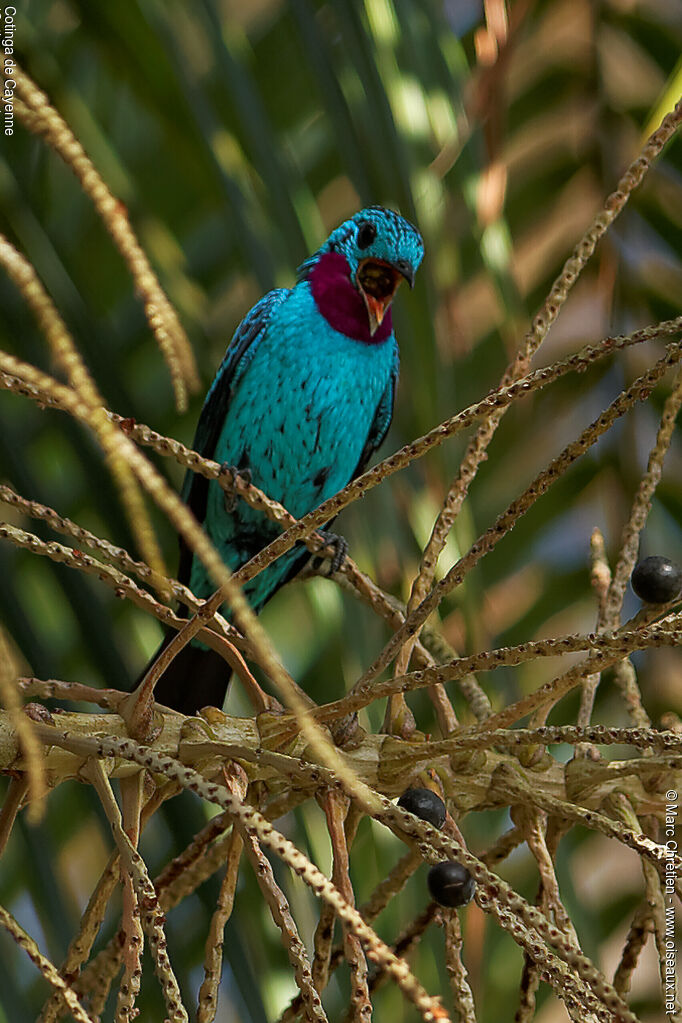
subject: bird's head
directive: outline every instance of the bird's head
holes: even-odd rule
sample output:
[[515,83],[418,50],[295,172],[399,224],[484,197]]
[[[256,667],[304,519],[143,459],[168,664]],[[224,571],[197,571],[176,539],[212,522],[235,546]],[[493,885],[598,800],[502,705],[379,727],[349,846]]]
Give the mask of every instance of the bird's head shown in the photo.
[[395,212],[378,206],[373,206],[362,210],[336,228],[317,252],[299,268],[299,279],[309,279],[319,309],[331,324],[342,332],[361,340],[382,341],[391,331],[390,318],[387,314],[401,280],[405,279],[412,286],[424,253],[423,241],[417,229]]

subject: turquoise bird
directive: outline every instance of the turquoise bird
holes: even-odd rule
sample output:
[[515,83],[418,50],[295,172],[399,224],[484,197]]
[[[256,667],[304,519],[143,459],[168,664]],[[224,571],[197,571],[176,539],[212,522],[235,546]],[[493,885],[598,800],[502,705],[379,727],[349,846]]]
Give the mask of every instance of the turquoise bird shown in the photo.
[[[378,205],[362,210],[335,229],[320,249],[299,267],[295,286],[271,291],[254,306],[238,326],[205,401],[192,446],[203,455],[235,469],[300,518],[361,474],[385,436],[392,418],[399,363],[398,351],[391,320],[391,303],[402,278],[412,286],[424,253],[421,234],[401,216]],[[277,526],[241,500],[229,501],[219,483],[188,471],[182,495],[233,572],[280,534]],[[156,685],[156,701],[189,714],[206,705],[222,706],[231,668],[214,652],[195,642],[182,650]],[[276,591],[300,570],[310,555],[304,545],[297,545],[244,586],[252,607],[258,612]],[[181,540],[179,577],[199,598],[207,598],[216,588],[200,562]],[[342,559],[345,543],[332,536]]]

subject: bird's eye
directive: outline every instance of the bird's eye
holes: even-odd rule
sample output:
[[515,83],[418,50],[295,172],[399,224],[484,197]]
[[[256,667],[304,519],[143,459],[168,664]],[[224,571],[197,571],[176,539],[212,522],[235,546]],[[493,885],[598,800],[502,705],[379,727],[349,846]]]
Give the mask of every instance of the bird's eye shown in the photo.
[[376,227],[372,222],[364,221],[359,224],[356,242],[359,249],[363,250],[370,246],[376,237],[377,231]]

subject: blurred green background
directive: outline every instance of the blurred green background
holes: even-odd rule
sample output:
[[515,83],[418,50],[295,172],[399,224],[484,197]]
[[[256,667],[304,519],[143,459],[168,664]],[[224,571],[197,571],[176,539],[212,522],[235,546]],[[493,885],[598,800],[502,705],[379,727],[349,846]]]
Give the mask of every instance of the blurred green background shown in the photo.
[[[494,387],[567,254],[652,129],[682,90],[682,26],[677,5],[633,0],[521,0],[509,6],[506,37],[503,4],[470,0],[232,0],[87,2],[83,0],[25,0],[17,7],[16,56],[63,114],[128,214],[193,342],[205,390],[238,321],[266,289],[292,283],[295,268],[339,222],[366,203],[391,204],[421,227],[427,253],[414,293],[401,292],[394,313],[402,364],[395,419],[383,451],[389,453]],[[181,418],[174,409],[169,378],[122,261],[68,167],[18,123],[0,161],[0,229],[29,257],[66,320],[111,409],[191,443],[202,395]],[[593,629],[595,611],[588,574],[589,533],[599,525],[613,554],[655,432],[665,386],[615,428],[551,490],[441,608],[443,633],[462,652],[563,632]],[[27,673],[125,688],[160,640],[161,626],[90,579],[5,545],[0,548],[0,615]],[[682,284],[682,145],[671,145],[591,262],[539,356],[542,365],[588,342],[677,315]],[[39,829],[19,823],[0,871],[0,898],[59,963],[110,846],[109,830],[88,791],[73,784],[55,792]],[[514,407],[504,419],[442,560],[445,570],[539,470],[653,358],[650,350],[628,352]],[[80,427],[15,395],[0,393],[0,479],[125,547],[133,543],[99,452]],[[366,609],[320,579],[282,589],[262,616],[289,670],[319,702],[342,695],[387,639],[385,627]],[[390,480],[344,514],[338,523],[360,567],[405,600],[433,519],[465,446],[459,437]],[[227,939],[220,1021],[257,1023],[275,1019],[294,988],[286,958],[250,872],[245,869]],[[608,898],[583,886],[604,855],[627,857],[610,843],[573,832],[560,847],[562,891],[586,950],[612,969],[641,885],[624,867]],[[465,951],[481,1021],[510,1020],[521,955],[508,938],[470,909],[465,914]],[[190,1005],[200,982],[203,944],[216,889],[208,885],[169,916],[170,953]],[[23,953],[0,935],[0,1021],[34,1019],[47,991]],[[643,552],[680,556],[682,449],[676,440],[643,539]],[[45,341],[4,276],[0,279],[1,347],[51,370]],[[399,856],[398,842],[365,821],[352,857],[360,902]],[[660,649],[639,664],[649,714],[680,708],[680,656]],[[319,808],[309,805],[285,823],[289,833],[325,868],[329,865],[328,841]],[[427,901],[421,872],[378,922],[381,936],[390,941]],[[484,680],[496,707],[535,686],[549,669],[531,665]],[[141,847],[154,873],[180,846],[171,815],[150,826]],[[441,932],[431,929],[415,962],[428,989],[446,991]],[[485,848],[507,825],[503,814],[484,814],[463,823],[473,850]],[[307,941],[313,932],[314,908],[301,886],[277,868]],[[537,880],[530,856],[521,850],[502,872],[531,899]],[[656,973],[646,968],[634,1001],[644,1020],[657,1018]],[[388,985],[377,999],[377,1019],[413,1020],[396,989]],[[618,698],[606,685],[598,697],[595,720],[627,723]],[[434,730],[431,706],[423,694],[411,700],[420,728]],[[143,986],[142,1019],[161,1010],[152,978]],[[175,537],[158,516],[167,563],[175,570]],[[339,1018],[345,988],[331,983],[330,1018]],[[537,1015],[541,1023],[564,1018],[551,997]],[[384,707],[376,706],[363,723],[379,728]],[[166,461],[161,467],[179,486],[181,471]],[[576,707],[566,701],[559,720],[571,721]],[[469,721],[467,708],[455,694],[456,711]]]

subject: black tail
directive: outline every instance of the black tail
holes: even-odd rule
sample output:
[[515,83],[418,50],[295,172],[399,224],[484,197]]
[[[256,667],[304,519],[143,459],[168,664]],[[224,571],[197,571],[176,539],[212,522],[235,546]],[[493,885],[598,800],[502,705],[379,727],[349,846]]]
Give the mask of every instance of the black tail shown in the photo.
[[[155,685],[155,699],[158,703],[189,715],[196,714],[202,707],[209,706],[222,707],[233,670],[225,660],[212,650],[198,648],[189,643],[178,654]],[[274,588],[252,604],[252,610],[257,614],[278,589],[297,574],[310,557],[310,552],[300,543],[296,549],[296,555],[287,572]],[[188,581],[191,555],[181,542],[181,556],[178,577],[181,581]],[[176,633],[172,629],[167,634],[155,655],[154,660],[168,644]],[[178,614],[183,617],[188,614],[187,608],[182,604],[178,609]],[[264,545],[272,538],[266,535],[263,541]],[[332,539],[337,542],[342,539],[332,534]],[[139,675],[136,685],[142,679]]]
[[[210,705],[221,708],[226,694],[231,675],[231,669],[228,663],[215,652],[209,649],[200,649],[188,643],[174,659],[155,685],[154,697],[157,702],[188,715],[196,714],[202,707]],[[154,661],[176,633],[168,633],[152,659]]]

